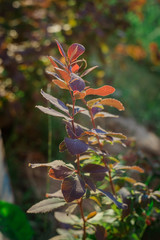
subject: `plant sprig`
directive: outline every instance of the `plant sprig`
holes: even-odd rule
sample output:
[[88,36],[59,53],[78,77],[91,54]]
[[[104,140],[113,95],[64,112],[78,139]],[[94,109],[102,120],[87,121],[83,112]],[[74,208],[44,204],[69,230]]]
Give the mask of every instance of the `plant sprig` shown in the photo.
[[[60,43],[56,40],[57,45],[60,53],[63,58],[63,63],[59,60],[50,56],[48,57],[53,67],[53,71],[47,73],[54,78],[52,82],[61,89],[69,91],[72,102],[70,105],[64,103],[60,100],[41,90],[41,93],[44,98],[58,110],[51,108],[41,106],[37,106],[41,111],[49,115],[62,118],[66,127],[67,137],[60,143],[59,150],[62,151],[68,150],[69,153],[75,157],[75,165],[71,164],[67,164],[61,160],[55,160],[49,163],[30,164],[32,168],[39,167],[50,167],[49,172],[49,177],[61,181],[61,192],[46,195],[50,197],[31,207],[28,211],[30,213],[47,212],[68,204],[68,214],[71,215],[77,205],[78,205],[82,221],[78,222],[76,216],[74,217],[75,221],[75,225],[73,223],[73,228],[76,232],[75,226],[80,225],[79,226],[82,231],[82,239],[85,240],[88,233],[89,232],[94,230],[97,235],[100,230],[106,237],[106,232],[103,227],[96,224],[90,224],[89,219],[96,217],[97,213],[96,211],[85,216],[83,202],[92,196],[96,199],[96,195],[99,196],[101,195],[106,197],[115,204],[119,209],[126,209],[127,205],[119,200],[115,190],[112,175],[116,175],[116,171],[122,171],[131,169],[139,172],[143,172],[142,168],[135,166],[130,167],[121,165],[117,159],[114,163],[111,163],[114,158],[110,158],[109,153],[105,150],[104,146],[108,144],[113,144],[116,142],[123,145],[126,138],[123,134],[108,131],[96,126],[95,119],[107,117],[117,117],[104,111],[104,106],[116,107],[120,111],[124,110],[123,104],[119,101],[113,98],[108,98],[108,95],[113,94],[115,90],[112,86],[106,85],[96,89],[86,85],[86,81],[82,78],[94,70],[97,66],[92,67],[81,73],[81,66],[82,62],[87,62],[83,59],[81,60],[77,59],[84,53],[85,49],[81,44],[75,43],[70,46],[66,54]],[[89,129],[75,122],[75,115],[84,114],[88,116],[92,124],[92,128]],[[112,194],[110,191],[97,188],[97,183],[100,181],[107,181],[108,178]],[[77,106],[76,103],[80,100],[83,102],[85,107]],[[92,159],[93,154],[101,160],[97,162]],[[99,97],[90,100],[86,100],[90,95]],[[90,162],[86,164],[86,160],[90,160]]]

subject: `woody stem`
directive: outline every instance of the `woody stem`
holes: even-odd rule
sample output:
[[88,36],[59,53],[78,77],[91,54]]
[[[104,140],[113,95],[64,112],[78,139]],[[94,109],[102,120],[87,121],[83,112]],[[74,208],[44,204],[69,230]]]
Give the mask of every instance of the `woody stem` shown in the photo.
[[[109,180],[113,195],[117,195],[116,194],[113,182],[112,180],[111,171],[108,167],[106,162],[104,158],[104,156],[102,160],[105,166],[109,171],[108,174],[109,172]],[[84,99],[82,99],[83,103],[85,104],[89,111],[91,119],[92,124],[94,129],[96,128],[96,126],[93,115],[92,110],[87,104],[86,100]],[[103,147],[101,143],[100,142],[99,136],[96,136],[96,138],[97,138],[100,149],[101,151]]]
[[[83,222],[83,235],[82,240],[85,240],[86,238],[86,220],[84,216],[83,208],[82,204],[83,200],[83,197],[82,197],[78,200],[78,204],[79,206],[80,212]],[[74,134],[76,135],[76,132],[74,124],[74,117],[75,113],[74,112],[76,99],[75,98],[72,94],[71,89],[70,91],[69,89],[72,100],[73,107],[72,110],[72,126]],[[80,154],[78,154],[76,155],[77,161],[77,172],[79,176],[81,175],[80,172]]]

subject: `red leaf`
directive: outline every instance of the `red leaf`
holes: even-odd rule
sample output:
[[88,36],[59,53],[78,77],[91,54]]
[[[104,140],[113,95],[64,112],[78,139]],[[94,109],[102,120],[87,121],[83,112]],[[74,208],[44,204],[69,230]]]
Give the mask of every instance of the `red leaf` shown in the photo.
[[115,90],[116,89],[111,86],[107,85],[104,86],[97,89],[90,88],[86,90],[86,95],[95,95],[106,96],[113,93]]
[[74,61],[81,55],[84,53],[85,49],[86,48],[82,45],[77,43],[75,43],[71,45],[68,50],[68,56],[71,62],[72,61],[73,62]]
[[121,111],[125,109],[124,108],[123,104],[119,101],[115,99],[109,98],[101,100],[101,102],[100,102],[102,105],[106,105],[117,108],[117,109]]
[[62,183],[61,188],[64,198],[66,201],[67,202],[71,202],[82,197],[84,195],[85,191],[85,183],[83,179],[78,175],[74,176],[70,176],[64,179]]
[[48,58],[53,66],[56,67],[58,67],[58,65],[54,62],[50,56],[48,56]]
[[74,73],[78,71],[80,67],[79,66],[78,64],[74,64],[72,67],[72,72]]
[[[54,67],[58,67],[59,64],[61,67],[66,68],[66,67],[62,62],[55,58],[51,56],[48,57],[50,61]],[[58,64],[58,65],[57,65],[57,64]]]
[[59,40],[55,40],[58,47],[59,51],[62,56],[66,58],[66,55],[61,45],[58,41]]

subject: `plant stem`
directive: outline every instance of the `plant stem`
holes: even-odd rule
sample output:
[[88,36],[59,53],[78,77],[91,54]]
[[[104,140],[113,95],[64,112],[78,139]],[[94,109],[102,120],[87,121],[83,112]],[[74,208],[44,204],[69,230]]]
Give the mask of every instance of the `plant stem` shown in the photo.
[[83,202],[83,198],[81,198],[79,202],[79,206],[81,215],[83,222],[83,235],[82,240],[85,240],[86,238],[86,220],[84,216],[82,202]]
[[[83,197],[81,197],[78,202],[79,208],[80,208],[80,212],[83,222],[83,235],[82,240],[85,240],[86,238],[86,220],[84,215],[82,203],[83,201]],[[69,86],[69,90],[72,100],[73,107],[72,110],[72,126],[74,134],[76,135],[76,133],[74,123],[74,113],[75,103],[76,101],[75,96],[73,96],[71,91]],[[81,175],[80,170],[80,154],[78,154],[76,155],[77,161],[77,174],[80,176]]]
[[139,239],[143,239],[142,238],[147,227],[147,224],[144,224],[144,225],[141,232],[139,236]]
[[77,156],[77,172],[79,176],[80,174],[80,159],[79,161],[80,154],[75,155]]
[[[50,115],[48,115],[48,163],[52,161],[52,119]],[[46,189],[48,193],[50,187],[49,184],[49,179],[47,177]],[[51,94],[51,84],[48,84],[47,87],[47,93],[50,94]],[[48,107],[50,107],[50,103],[48,103]]]
[[110,184],[112,191],[113,195],[117,196],[116,195],[116,194],[114,186],[112,179],[111,172],[110,168],[109,170],[109,178]]
[[[116,195],[116,194],[113,182],[112,180],[111,171],[108,167],[104,158],[104,156],[102,160],[105,166],[109,171],[109,180],[113,195],[117,196]],[[94,117],[92,111],[92,110],[87,104],[86,100],[84,99],[82,99],[83,103],[85,104],[89,111],[91,119],[92,124],[94,129],[96,128],[96,123],[95,125]],[[99,136],[97,136],[98,143],[100,148],[101,151],[103,147],[101,143],[100,142]]]

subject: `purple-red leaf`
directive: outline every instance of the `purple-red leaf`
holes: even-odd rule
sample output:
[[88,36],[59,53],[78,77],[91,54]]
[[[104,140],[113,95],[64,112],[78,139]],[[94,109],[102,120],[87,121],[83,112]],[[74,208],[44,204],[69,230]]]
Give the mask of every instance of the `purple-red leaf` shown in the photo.
[[91,173],[90,176],[95,182],[98,181],[103,181],[104,177],[105,179],[106,173],[105,172],[103,173]]
[[113,93],[115,90],[116,89],[111,86],[107,85],[106,85],[104,86],[103,86],[97,89],[90,88],[86,90],[86,95],[95,95],[106,96]]
[[127,209],[127,204],[122,203],[118,201],[117,200],[110,192],[106,192],[100,189],[98,189],[98,190],[109,198],[115,203],[118,208],[123,209]]
[[84,195],[85,191],[85,183],[83,179],[78,175],[74,176],[70,176],[65,178],[62,183],[61,188],[64,198],[66,202],[71,202],[82,197]]
[[82,45],[77,43],[75,43],[71,45],[68,50],[68,56],[71,62],[72,61],[73,62],[74,61],[81,55],[84,53],[85,49],[86,48]]
[[79,91],[79,92],[83,91],[85,87],[85,83],[84,80],[77,75],[73,73],[71,73],[70,87],[71,87],[73,91]]
[[96,192],[96,186],[93,181],[91,177],[87,176],[84,176],[85,183],[89,186],[89,188],[95,192]]
[[87,150],[89,146],[84,142],[78,139],[65,138],[65,142],[68,150],[72,155],[80,154],[86,151],[87,151]]
[[79,125],[75,124],[74,123],[75,133],[73,132],[73,128],[70,122],[66,122],[66,128],[67,132],[70,137],[70,138],[74,139],[80,136],[83,132],[83,130]]
[[107,168],[97,164],[89,164],[85,165],[82,169],[83,172],[88,173],[103,173],[108,171],[108,169]]
[[49,176],[54,179],[58,180],[62,180],[72,174],[74,170],[69,168],[64,164],[65,165],[62,165],[58,163],[53,166],[55,167],[50,168],[49,172]]
[[55,40],[58,47],[59,51],[62,56],[66,58],[66,55],[61,45],[58,41],[59,40]]
[[97,113],[102,111],[102,109],[98,107],[92,107],[91,111],[92,111],[93,116],[95,116],[96,113],[97,115]]
[[67,106],[60,100],[54,97],[47,93],[46,93],[42,90],[41,89],[41,94],[42,94],[44,98],[54,105],[54,106],[67,113],[69,113],[69,110]]

